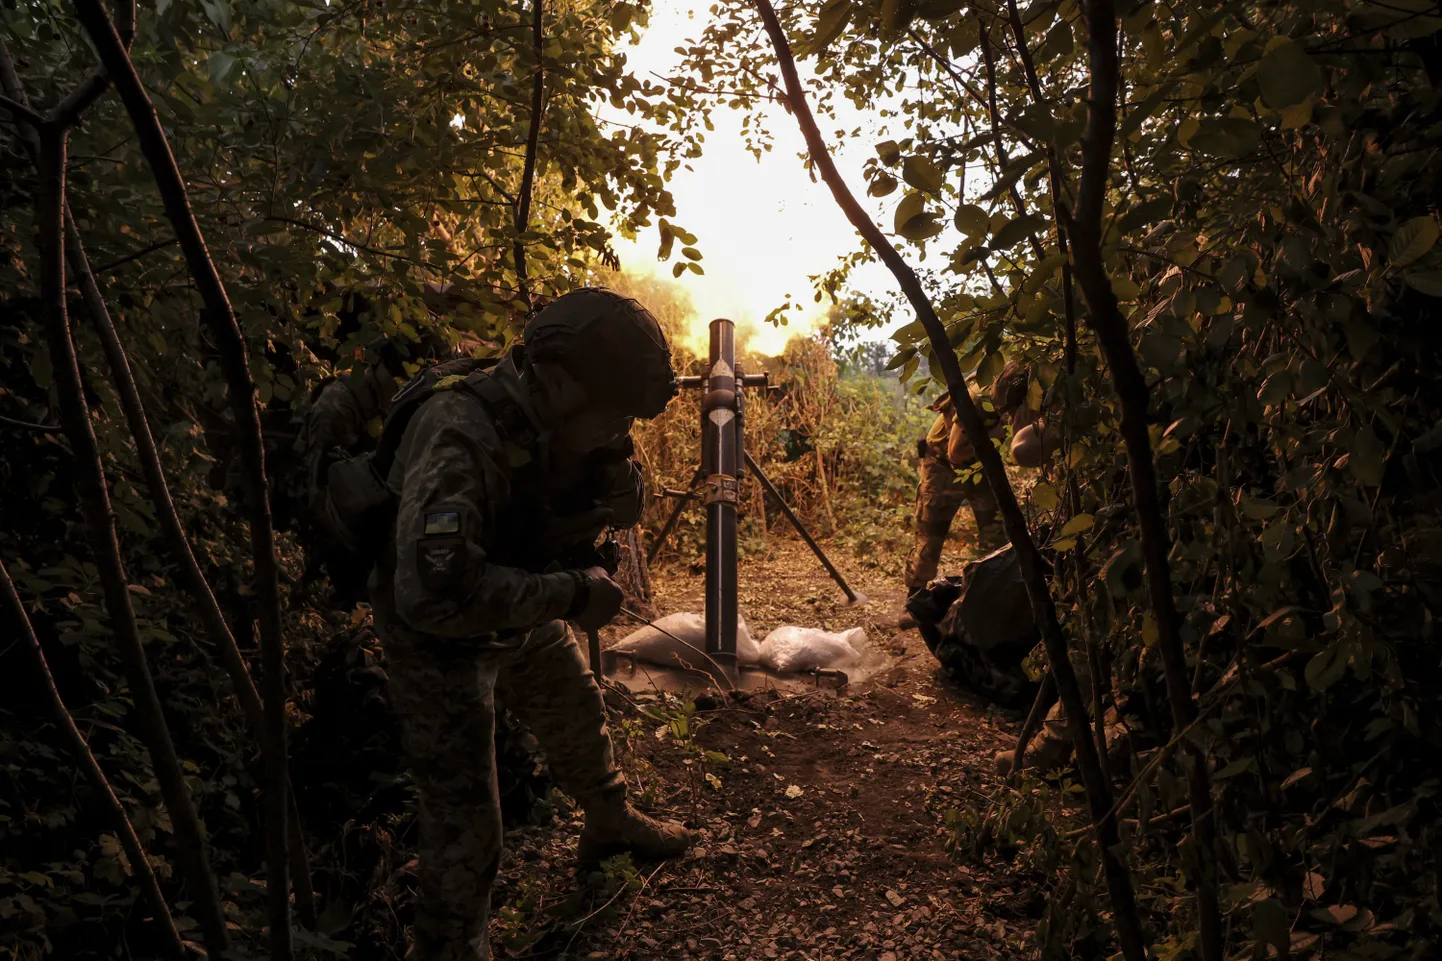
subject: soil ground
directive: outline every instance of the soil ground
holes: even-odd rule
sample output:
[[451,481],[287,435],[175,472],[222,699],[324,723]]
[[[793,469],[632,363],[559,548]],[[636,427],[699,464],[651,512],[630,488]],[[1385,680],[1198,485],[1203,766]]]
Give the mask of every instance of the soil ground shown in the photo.
[[[684,819],[698,827],[702,840],[688,857],[660,865],[613,866],[610,875],[581,876],[570,869],[580,819],[563,808],[549,825],[512,832],[497,891],[492,932],[498,957],[832,961],[836,959],[980,959],[1032,957],[1042,898],[1003,864],[960,863],[947,852],[946,812],[996,789],[994,754],[1013,745],[1021,717],[989,706],[943,679],[918,633],[896,629],[903,598],[899,578],[864,569],[854,558],[832,555],[850,583],[871,598],[866,609],[847,610],[842,596],[801,543],[774,539],[766,556],[750,556],[740,568],[741,607],[758,639],[778,624],[868,628],[869,642],[891,658],[889,667],[839,693],[757,694],[739,701],[698,697],[701,748],[726,754],[730,762],[708,766],[720,786],[701,780],[695,758],[633,704],[622,702],[616,744],[636,793],[650,800],[653,813]],[[684,567],[655,573],[657,611],[701,611],[702,576]],[[628,629],[610,628],[603,640],[609,645]]]

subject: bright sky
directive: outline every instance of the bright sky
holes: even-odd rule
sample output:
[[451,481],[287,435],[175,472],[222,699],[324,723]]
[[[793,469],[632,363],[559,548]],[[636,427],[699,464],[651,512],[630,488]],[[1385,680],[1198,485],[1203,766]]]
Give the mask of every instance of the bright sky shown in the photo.
[[[704,321],[723,315],[752,328],[752,347],[762,353],[778,353],[790,334],[787,328],[773,329],[761,322],[788,297],[804,310],[790,312],[790,325],[823,317],[830,299],[815,305],[809,277],[834,267],[839,257],[856,249],[860,241],[823,183],[811,181],[799,156],[806,146],[794,119],[778,105],[768,103],[765,118],[775,146],[758,161],[745,147],[740,132],[741,112],[723,108],[714,115],[715,130],[707,134],[702,157],[677,171],[670,184],[678,210],[672,221],[696,235],[706,275],[683,274],[682,280]],[[674,0],[652,6],[650,25],[638,43],[627,50],[629,65],[638,76],[672,76],[680,57],[673,48],[702,33],[708,6],[688,0]],[[837,165],[857,195],[865,195],[861,168],[879,137],[863,136],[834,146]],[[660,234],[652,227],[633,244],[621,239],[617,246],[626,270],[671,273],[654,261]],[[878,264],[870,264],[853,273],[853,287],[877,294],[891,289],[892,277]],[[847,129],[872,125],[845,103],[837,120]],[[880,220],[882,204],[863,197]],[[910,319],[897,317],[896,327]]]

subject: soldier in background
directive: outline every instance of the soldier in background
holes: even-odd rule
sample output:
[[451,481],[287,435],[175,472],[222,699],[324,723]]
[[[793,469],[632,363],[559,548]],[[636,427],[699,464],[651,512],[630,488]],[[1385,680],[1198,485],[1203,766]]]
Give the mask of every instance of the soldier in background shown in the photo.
[[[938,415],[926,437],[918,441],[920,481],[915,511],[916,545],[906,565],[905,587],[912,594],[935,578],[944,545],[954,518],[963,504],[970,504],[978,532],[978,544],[985,553],[1005,545],[1006,536],[995,497],[981,472],[973,442],[958,421],[950,394],[944,394],[930,406]],[[1013,433],[1011,456],[1021,466],[1038,467],[1050,453],[1049,440],[1040,421],[1040,412],[1029,407],[1027,400],[1030,384],[1029,371],[1013,362],[996,378],[991,387],[991,411],[981,410],[990,430],[985,442],[1005,436],[1008,425]],[[974,395],[972,403],[982,406]]]

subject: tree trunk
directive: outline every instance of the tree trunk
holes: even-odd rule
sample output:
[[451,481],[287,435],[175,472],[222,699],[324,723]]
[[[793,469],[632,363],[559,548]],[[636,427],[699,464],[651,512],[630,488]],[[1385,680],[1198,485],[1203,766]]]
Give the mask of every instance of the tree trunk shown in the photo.
[[48,124],[40,130],[39,194],[36,205],[42,298],[47,339],[59,402],[61,420],[75,460],[75,482],[112,629],[134,702],[135,710],[173,826],[178,855],[208,951],[213,958],[224,958],[230,946],[217,885],[209,864],[205,835],[181,768],[148,666],[129,593],[99,448],[93,429],[68,322],[65,285],[64,224],[67,132]]
[[[1086,5],[1089,30],[1090,92],[1088,124],[1083,139],[1083,168],[1073,229],[1077,279],[1087,301],[1089,321],[1101,346],[1121,408],[1121,430],[1128,457],[1129,474],[1139,522],[1149,598],[1158,629],[1158,639],[1175,730],[1185,731],[1196,717],[1180,628],[1181,619],[1173,598],[1168,558],[1171,546],[1160,498],[1148,429],[1149,392],[1131,346],[1127,324],[1111,286],[1102,253],[1102,211],[1108,183],[1115,130],[1118,71],[1116,15],[1112,0],[1092,0]],[[1202,961],[1222,961],[1224,947],[1216,882],[1210,780],[1203,750],[1189,742],[1187,776],[1197,868],[1196,879]]]
[[[1118,855],[1119,834],[1112,806],[1112,790],[1102,773],[1096,747],[1088,727],[1085,700],[1067,653],[1067,639],[1058,620],[1046,579],[1045,563],[1032,539],[995,445],[983,442],[976,446],[983,472],[996,498],[1009,539],[1016,551],[1035,620],[1039,627],[1065,709],[1091,811],[1097,825],[1099,849],[1113,903],[1113,913],[1120,946],[1127,961],[1146,961],[1146,944],[1129,871]],[[769,0],[753,0],[777,53],[791,111],[795,114],[807,142],[812,163],[827,184],[846,216],[894,275],[926,331],[961,422],[969,436],[983,438],[989,436],[982,417],[971,397],[958,361],[943,326],[917,276],[857,202],[837,170],[809,108],[788,43]]]
[[271,961],[290,961],[293,952],[287,860],[289,805],[286,703],[287,699],[282,622],[273,526],[269,507],[263,438],[245,340],[190,206],[186,187],[154,108],[124,46],[98,0],[74,0],[77,13],[128,112],[205,308],[202,315],[218,348],[239,445],[249,522],[262,662],[265,723],[264,765],[266,774],[265,809],[265,842]]

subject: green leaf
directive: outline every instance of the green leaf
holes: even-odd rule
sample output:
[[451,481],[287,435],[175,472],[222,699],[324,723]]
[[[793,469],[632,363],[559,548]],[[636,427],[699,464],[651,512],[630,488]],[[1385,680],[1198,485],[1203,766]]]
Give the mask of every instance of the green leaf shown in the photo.
[[1037,214],[1027,214],[1009,222],[998,230],[994,236],[990,245],[991,249],[999,251],[1009,249],[1046,226],[1046,220]]
[[1160,87],[1135,106],[1128,109],[1124,120],[1120,125],[1117,132],[1117,139],[1125,139],[1140,128],[1141,124],[1153,114],[1163,101],[1166,88]]
[[1398,268],[1411,264],[1429,252],[1435,244],[1439,235],[1437,224],[1430,215],[1423,215],[1409,220],[1400,226],[1390,242],[1388,249],[1388,259],[1391,267]]
[[906,157],[903,162],[902,175],[905,182],[918,190],[935,194],[941,190],[943,183],[943,176],[939,168],[928,158],[922,155],[913,154]]
[[1084,513],[1071,517],[1059,532],[1057,536],[1064,537],[1073,536],[1091,530],[1094,525],[1094,514]]
[[915,0],[882,0],[881,7],[880,25],[885,36],[895,36],[905,31],[910,24],[915,15]]
[[906,239],[916,241],[933,236],[941,231],[942,226],[926,208],[924,195],[918,193],[910,193],[905,196],[897,209],[894,220],[894,232]]
[[939,20],[961,11],[967,6],[967,0],[920,0],[916,8],[916,16],[922,19],[931,20]]
[[982,207],[974,204],[964,204],[959,206],[955,214],[954,221],[956,228],[969,237],[984,237],[990,229],[990,217]]
[[1166,42],[1159,25],[1156,21],[1152,20],[1143,28],[1141,40],[1143,51],[1149,67],[1154,70],[1158,70],[1165,64]]
[[1427,296],[1435,298],[1442,298],[1442,272],[1424,270],[1409,272],[1405,278],[1407,285]]
[[1262,131],[1261,126],[1247,118],[1205,118],[1198,122],[1197,129],[1187,142],[1189,146],[1215,156],[1230,158],[1238,158],[1251,153],[1259,147]]
[[986,355],[977,369],[975,376],[976,383],[981,387],[988,387],[1001,372],[1005,364],[1005,359],[1003,354],[999,352],[993,352]]
[[1111,278],[1111,286],[1114,294],[1120,302],[1128,302],[1136,300],[1140,295],[1140,286],[1124,274]]
[[1216,773],[1214,780],[1222,780],[1250,770],[1255,766],[1255,757],[1249,756],[1233,761]]
[[1376,487],[1382,483],[1385,465],[1385,453],[1381,442],[1370,428],[1364,426],[1356,434],[1349,448],[1348,468],[1364,485]]
[[1345,672],[1348,658],[1339,650],[1339,646],[1334,644],[1315,654],[1308,662],[1304,670],[1304,675],[1307,682],[1315,691],[1322,692],[1340,680]]
[[1292,923],[1292,915],[1278,899],[1268,899],[1256,903],[1252,909],[1252,932],[1257,941],[1273,946],[1280,952],[1284,947],[1290,944],[1290,931]]
[[886,369],[889,370],[895,370],[905,365],[916,357],[918,352],[916,348],[911,346],[907,346],[900,349],[897,353],[888,363]]
[[702,259],[702,254],[696,248],[689,246],[683,248],[681,252],[683,256],[692,261],[697,261]]
[[1059,498],[1055,489],[1050,485],[1044,482],[1039,482],[1031,490],[1032,501],[1040,510],[1055,510],[1059,505]]
[[876,152],[882,163],[888,166],[893,166],[900,158],[900,149],[898,143],[893,140],[886,140],[876,144]]
[[899,185],[897,179],[890,174],[882,171],[872,178],[867,191],[868,195],[878,197],[886,196],[894,192]]
[[1022,286],[1023,293],[1036,295],[1044,286],[1066,262],[1066,256],[1058,252],[1047,256],[1034,267],[1032,272]]
[[845,29],[855,9],[852,0],[828,0],[819,13],[815,32],[802,43],[797,45],[796,55],[803,58],[823,52]]
[[207,64],[209,76],[212,84],[216,86],[222,85],[236,63],[236,57],[220,49],[211,53]]
[[201,4],[208,19],[223,33],[229,33],[232,21],[231,4],[222,0],[201,0]]
[[1257,73],[1261,88],[1263,103],[1275,110],[1282,110],[1300,104],[1317,91],[1322,82],[1321,71],[1302,46],[1289,38],[1282,37],[1274,40],[1260,64]]
[[1137,229],[1165,219],[1172,211],[1173,199],[1164,195],[1143,202],[1129,209],[1118,222],[1117,231],[1121,236]]

